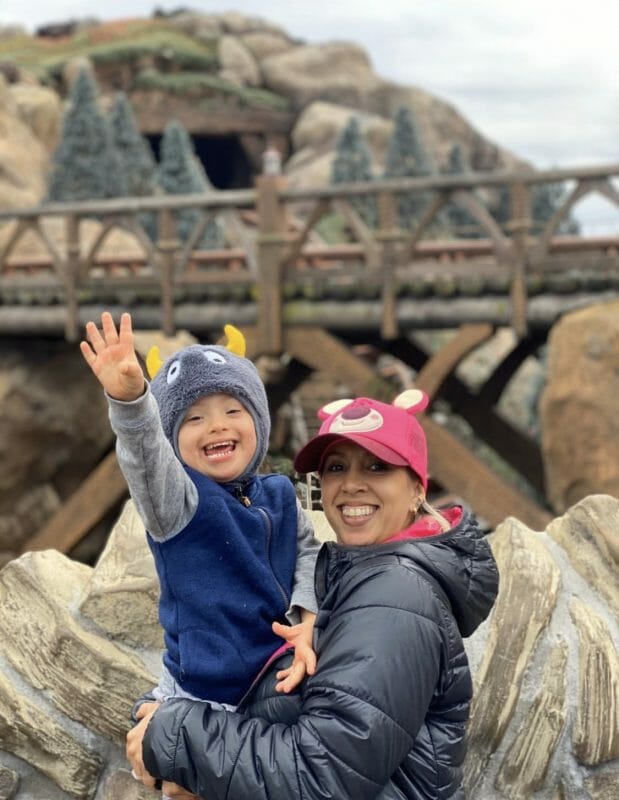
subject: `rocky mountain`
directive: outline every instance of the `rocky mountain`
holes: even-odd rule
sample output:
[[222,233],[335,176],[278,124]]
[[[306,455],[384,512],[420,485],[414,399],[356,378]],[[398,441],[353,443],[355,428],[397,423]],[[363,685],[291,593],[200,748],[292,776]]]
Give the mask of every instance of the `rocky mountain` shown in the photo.
[[0,151],[0,207],[7,209],[36,204],[44,195],[49,156],[57,143],[65,99],[78,68],[92,69],[101,89],[102,105],[109,107],[116,91],[122,90],[128,95],[142,132],[150,138],[156,150],[166,122],[175,116],[189,132],[216,188],[249,186],[260,167],[266,144],[274,144],[283,156],[291,186],[313,186],[327,182],[336,139],[352,114],[357,115],[372,154],[374,172],[381,175],[395,111],[402,106],[410,108],[426,141],[429,153],[438,169],[445,167],[451,147],[458,142],[466,161],[474,171],[507,168],[519,163],[515,156],[484,138],[454,107],[413,85],[399,85],[376,74],[367,53],[355,43],[338,41],[310,44],[296,39],[268,21],[235,13],[211,14],[183,11],[166,16],[99,23],[91,20],[44,27],[34,37],[15,27],[0,29],[0,117],[5,133]]

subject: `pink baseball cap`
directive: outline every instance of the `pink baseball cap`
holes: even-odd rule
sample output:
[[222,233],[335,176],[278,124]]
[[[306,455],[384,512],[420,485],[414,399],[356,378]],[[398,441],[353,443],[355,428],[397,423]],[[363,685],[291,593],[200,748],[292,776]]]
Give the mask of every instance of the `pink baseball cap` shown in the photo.
[[414,389],[403,392],[390,404],[363,397],[352,400],[340,400],[328,404],[319,410],[318,415],[323,421],[319,431],[297,454],[294,460],[294,468],[301,473],[319,471],[327,451],[335,442],[342,440],[352,441],[387,463],[399,466],[408,466],[417,474],[423,486],[427,489],[427,448],[425,435],[415,415],[428,407],[428,397],[423,391]]

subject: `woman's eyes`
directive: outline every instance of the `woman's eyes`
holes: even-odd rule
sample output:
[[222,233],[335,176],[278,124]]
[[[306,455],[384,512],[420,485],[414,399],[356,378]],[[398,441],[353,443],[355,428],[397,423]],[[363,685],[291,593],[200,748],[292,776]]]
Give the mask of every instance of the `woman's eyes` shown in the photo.
[[[364,465],[363,469],[367,470],[374,473],[382,473],[390,470],[390,465],[385,462],[377,460]],[[345,471],[347,469],[347,465],[342,462],[337,462],[336,461],[329,463],[328,461],[324,470],[325,472],[338,473]]]

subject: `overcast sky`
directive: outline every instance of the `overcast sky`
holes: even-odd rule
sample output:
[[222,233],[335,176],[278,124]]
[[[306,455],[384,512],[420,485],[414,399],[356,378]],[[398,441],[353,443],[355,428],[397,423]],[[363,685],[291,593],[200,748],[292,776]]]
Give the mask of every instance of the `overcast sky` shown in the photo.
[[237,0],[233,2],[151,2],[147,0],[82,0],[78,3],[65,0],[0,0],[0,23],[19,23],[31,30],[42,23],[91,16],[101,19],[151,15],[153,8],[173,9],[183,5],[211,14],[233,9],[248,15],[261,16],[295,36],[310,41],[351,40],[366,48],[378,75],[403,84],[415,85],[452,103],[485,136],[541,168],[619,162],[619,0],[399,0],[378,0],[369,4],[358,0],[336,0],[327,4],[313,0]]

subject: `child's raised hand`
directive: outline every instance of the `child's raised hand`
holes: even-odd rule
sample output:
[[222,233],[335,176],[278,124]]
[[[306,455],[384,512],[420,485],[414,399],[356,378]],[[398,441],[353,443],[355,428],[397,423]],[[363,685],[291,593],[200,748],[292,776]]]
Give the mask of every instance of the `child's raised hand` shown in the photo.
[[313,675],[316,668],[316,656],[312,646],[313,634],[313,627],[315,614],[304,610],[303,621],[299,624],[292,626],[283,625],[277,622],[273,623],[272,628],[274,633],[294,645],[295,652],[291,666],[276,673],[277,682],[275,688],[277,692],[288,693],[298,686],[307,675]]
[[128,313],[123,313],[118,331],[110,312],[104,312],[101,317],[102,333],[93,322],[88,322],[86,326],[87,341],[80,342],[80,349],[86,361],[105,390],[112,398],[123,401],[134,401],[145,392],[145,378],[135,352],[131,318]]

